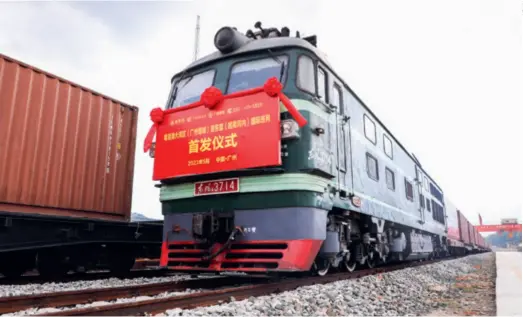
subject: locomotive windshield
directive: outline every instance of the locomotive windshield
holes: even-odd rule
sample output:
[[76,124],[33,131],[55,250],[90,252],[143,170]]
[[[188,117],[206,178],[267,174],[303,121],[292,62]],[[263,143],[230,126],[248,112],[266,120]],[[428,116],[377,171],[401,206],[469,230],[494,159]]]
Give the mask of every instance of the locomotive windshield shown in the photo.
[[171,89],[171,95],[168,103],[167,108],[175,108],[180,106],[189,104],[199,100],[200,96],[206,88],[213,85],[215,70],[209,70],[188,77],[181,80],[177,79],[173,82],[177,85]]
[[[282,78],[282,81],[287,70],[288,58],[285,54],[278,56],[273,56],[261,59],[251,60],[233,64],[227,85],[227,94],[251,88],[260,87],[271,77]],[[216,71],[214,69],[192,75],[186,75],[182,74],[181,77],[175,78],[174,82],[166,108],[174,108],[189,104],[199,100],[201,95],[205,89],[213,85]]]
[[262,86],[268,78],[273,77],[279,78],[282,66],[285,73],[288,65],[287,56],[283,56],[271,57],[243,62],[234,64],[232,68],[227,87],[227,94],[243,90]]

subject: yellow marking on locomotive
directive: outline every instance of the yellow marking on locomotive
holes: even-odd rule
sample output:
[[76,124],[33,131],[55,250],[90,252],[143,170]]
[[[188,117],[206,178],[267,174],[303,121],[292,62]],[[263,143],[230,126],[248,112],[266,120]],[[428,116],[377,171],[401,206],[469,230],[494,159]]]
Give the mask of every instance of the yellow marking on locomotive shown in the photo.
[[189,140],[188,142],[189,146],[189,154],[193,153],[197,153],[209,151],[215,151],[221,149],[232,147],[237,147],[238,143],[236,139],[238,135],[234,132],[226,136],[220,135],[215,136],[211,139],[210,137],[206,138]]

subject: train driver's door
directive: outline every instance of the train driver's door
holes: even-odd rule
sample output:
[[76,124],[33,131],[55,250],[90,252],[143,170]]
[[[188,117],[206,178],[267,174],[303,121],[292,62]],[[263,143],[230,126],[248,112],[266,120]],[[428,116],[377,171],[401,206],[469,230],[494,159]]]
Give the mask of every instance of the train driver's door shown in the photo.
[[330,102],[336,112],[336,142],[332,144],[336,144],[337,158],[336,166],[337,172],[338,188],[341,199],[347,197],[349,191],[347,187],[347,158],[346,154],[347,150],[347,143],[346,132],[348,127],[345,120],[343,120],[345,111],[344,106],[342,90],[341,85],[335,81],[333,82]]
[[425,199],[423,193],[423,178],[424,176],[420,168],[416,165],[415,167],[416,177],[416,187],[418,192],[417,195],[417,199],[415,194],[413,198],[418,200],[418,209],[420,213],[420,219],[423,224],[425,221]]

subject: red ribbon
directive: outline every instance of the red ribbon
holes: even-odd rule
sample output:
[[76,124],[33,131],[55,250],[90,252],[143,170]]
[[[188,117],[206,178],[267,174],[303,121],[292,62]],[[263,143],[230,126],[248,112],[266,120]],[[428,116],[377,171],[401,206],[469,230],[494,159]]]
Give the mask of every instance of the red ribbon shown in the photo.
[[155,134],[156,134],[157,126],[156,124],[153,124],[150,128],[144,140],[144,148],[143,146],[144,153],[148,151],[151,148]]
[[294,106],[291,101],[287,98],[283,92],[282,93],[283,86],[276,77],[273,77],[268,79],[264,85],[263,89],[269,96],[274,97],[279,96],[280,100],[290,114],[300,127],[305,126],[307,122],[305,118],[301,114]]
[[208,88],[202,93],[200,100],[204,106],[210,109],[212,109],[218,105],[223,99],[223,95],[220,89],[217,88],[213,86],[212,86]]
[[263,87],[264,91],[271,97],[275,97],[279,95],[283,89],[283,85],[280,83],[276,77],[272,77],[267,80]]
[[164,111],[160,108],[156,108],[152,109],[150,116],[153,123],[144,141],[144,152],[148,151],[152,145],[154,137],[159,126],[163,121],[165,115],[201,106],[203,105],[209,109],[213,109],[224,100],[234,98],[250,95],[263,91],[271,97],[278,97],[286,109],[301,128],[307,124],[306,120],[282,91],[283,90],[283,86],[275,76],[267,80],[263,87],[259,87],[245,90],[225,95],[222,94],[221,90],[213,86],[206,89],[200,96],[200,100],[188,105],[170,109]]
[[153,141],[155,135],[159,125],[163,122],[164,115],[164,111],[160,108],[158,107],[151,110],[150,115],[151,120],[153,123],[146,136],[144,142],[144,152],[146,152],[151,148]]
[[158,107],[151,110],[150,115],[151,121],[156,124],[161,124],[163,121],[164,115],[164,111],[160,108]]

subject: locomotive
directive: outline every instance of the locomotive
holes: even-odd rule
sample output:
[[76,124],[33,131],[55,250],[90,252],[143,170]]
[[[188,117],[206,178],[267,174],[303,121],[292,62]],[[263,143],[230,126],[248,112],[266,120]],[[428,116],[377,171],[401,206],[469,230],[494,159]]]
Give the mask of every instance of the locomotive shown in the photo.
[[258,22],[244,34],[232,27],[221,27],[213,39],[217,51],[195,61],[173,77],[169,96],[164,109],[156,108],[150,113],[153,124],[143,147],[154,160],[153,180],[158,181],[164,224],[160,266],[182,272],[263,272],[272,273],[312,272],[322,276],[335,269],[354,271],[357,266],[372,267],[386,262],[425,259],[449,255],[444,191],[421,165],[418,159],[405,148],[337,73],[317,46],[317,35],[301,37],[299,31],[292,37],[289,28],[265,28]]

